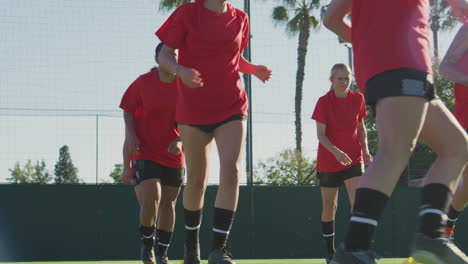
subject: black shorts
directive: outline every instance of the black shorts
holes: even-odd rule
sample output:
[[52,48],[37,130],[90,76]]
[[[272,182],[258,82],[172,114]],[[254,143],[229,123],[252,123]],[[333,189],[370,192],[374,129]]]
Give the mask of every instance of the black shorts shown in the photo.
[[425,72],[409,68],[401,68],[393,70],[386,71],[373,76],[366,84],[365,96],[366,104],[371,106],[371,107],[375,115],[375,107],[379,99],[387,97],[404,96],[413,96],[426,98],[429,102],[437,97],[437,93],[433,84],[432,75]]
[[181,187],[184,179],[185,172],[185,168],[173,168],[167,167],[150,160],[135,160],[134,163],[135,172],[133,180],[133,184],[137,185],[143,181],[149,179],[159,179],[162,185],[170,186],[175,187]]
[[335,172],[323,172],[317,171],[317,181],[319,186],[322,187],[337,188],[343,185],[345,181],[349,179],[354,177],[361,176],[364,172],[364,167],[363,163],[359,163],[341,171]]
[[204,132],[209,133],[213,133],[215,129],[229,122],[237,120],[245,120],[248,118],[247,117],[243,115],[237,114],[238,115],[234,115],[226,119],[216,123],[212,124],[199,125],[189,124],[178,122],[175,123],[180,124],[181,124],[190,126],[198,128]]

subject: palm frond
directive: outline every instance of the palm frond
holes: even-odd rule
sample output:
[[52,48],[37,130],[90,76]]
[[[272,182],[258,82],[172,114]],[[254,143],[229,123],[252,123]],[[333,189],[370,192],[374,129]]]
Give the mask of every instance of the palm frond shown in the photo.
[[272,18],[275,25],[275,26],[279,24],[285,24],[288,22],[289,18],[289,13],[286,7],[282,6],[278,6],[273,9]]

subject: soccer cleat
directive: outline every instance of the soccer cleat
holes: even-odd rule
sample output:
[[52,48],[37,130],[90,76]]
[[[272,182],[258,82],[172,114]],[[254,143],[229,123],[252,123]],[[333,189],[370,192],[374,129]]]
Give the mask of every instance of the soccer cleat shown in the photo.
[[184,264],[199,264],[201,263],[200,254],[200,248],[198,243],[196,246],[192,248],[188,248],[186,244],[184,247]]
[[211,251],[208,257],[208,264],[237,264],[232,260],[232,256],[228,249],[225,247],[224,247],[220,249],[216,249],[212,251]]
[[411,255],[416,262],[420,262],[426,264],[464,264],[468,263],[468,258],[450,239],[446,238],[432,238],[428,237],[420,233],[416,233],[415,239]]
[[330,264],[331,261],[333,257],[333,255],[328,255],[325,257],[326,263],[326,264]]
[[143,263],[146,264],[154,264],[155,262],[155,258],[154,249],[153,247],[149,247],[146,245],[142,245],[140,253],[140,257]]
[[375,252],[371,251],[359,251],[355,252],[347,251],[346,250],[343,243],[342,242],[334,254],[333,258],[330,263],[333,264],[377,264],[376,259],[380,258]]

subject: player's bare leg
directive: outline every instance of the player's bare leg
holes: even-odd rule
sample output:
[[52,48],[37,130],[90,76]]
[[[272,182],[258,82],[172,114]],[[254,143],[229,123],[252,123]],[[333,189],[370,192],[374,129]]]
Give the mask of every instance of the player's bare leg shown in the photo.
[[168,249],[170,245],[171,240],[175,222],[175,207],[176,201],[181,187],[176,187],[164,185],[161,185],[162,196],[159,208],[157,228],[157,249],[156,260],[157,264],[167,264],[169,263],[167,255]]
[[202,211],[205,193],[208,180],[208,165],[209,157],[213,135],[205,132],[198,128],[186,125],[178,125],[185,152],[187,175],[187,182],[183,194],[184,215],[186,232],[184,264],[200,264],[200,258],[199,233],[202,217]]
[[217,128],[214,132],[217,147],[220,161],[220,181],[215,203],[214,221],[213,228],[213,246],[212,251],[209,255],[208,260],[208,264],[230,263],[234,263],[226,245],[229,233],[231,229],[237,207],[239,192],[239,180],[241,168],[241,161],[245,143],[246,133],[246,120],[234,120],[223,125]]
[[141,259],[144,263],[155,263],[154,245],[155,241],[155,226],[161,195],[161,187],[159,179],[148,179],[141,182],[134,187],[140,207],[140,231],[142,238],[143,245],[142,246],[140,255]]

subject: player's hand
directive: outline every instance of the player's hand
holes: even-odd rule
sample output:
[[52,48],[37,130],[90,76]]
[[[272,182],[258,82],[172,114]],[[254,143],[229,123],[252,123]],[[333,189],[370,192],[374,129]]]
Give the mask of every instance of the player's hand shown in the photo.
[[272,74],[272,71],[268,68],[265,66],[261,65],[257,65],[255,71],[254,76],[256,77],[264,83],[269,80]]
[[368,166],[373,160],[373,156],[371,154],[367,153],[363,153],[363,159],[365,166]]
[[340,164],[344,166],[347,166],[351,164],[352,162],[352,161],[347,154],[340,150],[339,150],[334,153],[333,153],[335,157]]
[[182,149],[182,141],[178,138],[170,143],[168,147],[168,152],[174,155],[179,155],[181,153]]
[[132,180],[134,176],[134,168],[128,167],[127,165],[127,168],[124,168],[123,173],[122,180],[123,178],[124,183],[131,185],[132,184]]
[[135,135],[133,136],[129,136],[128,141],[129,139],[128,143],[130,148],[130,152],[135,155],[139,155],[140,153],[140,142],[137,136]]
[[177,75],[187,87],[192,88],[196,88],[201,87],[204,85],[200,72],[194,69],[185,67],[181,65],[177,65],[179,66],[176,69],[176,73]]

